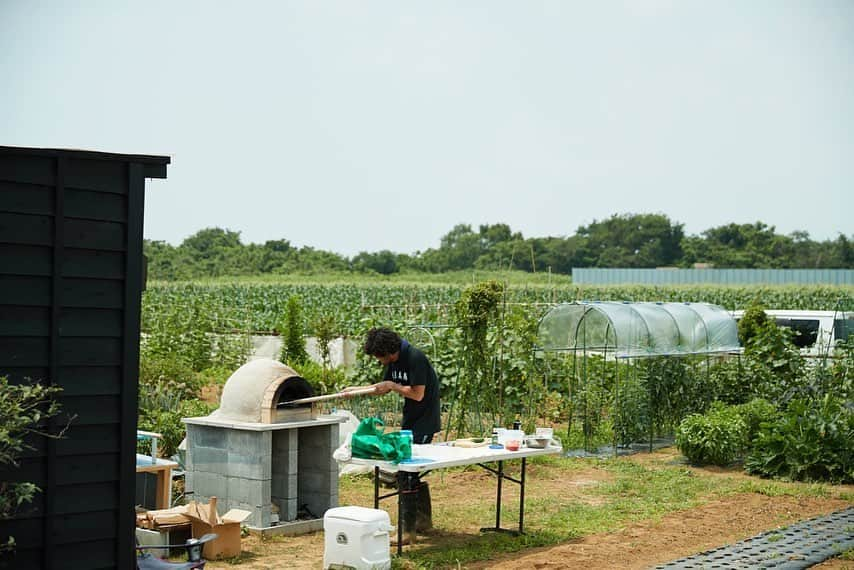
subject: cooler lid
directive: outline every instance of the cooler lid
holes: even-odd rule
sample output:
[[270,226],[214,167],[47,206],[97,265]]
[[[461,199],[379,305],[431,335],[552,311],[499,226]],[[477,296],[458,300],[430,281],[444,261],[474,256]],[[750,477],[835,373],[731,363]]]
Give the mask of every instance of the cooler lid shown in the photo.
[[343,519],[364,522],[386,522],[390,520],[387,512],[383,510],[374,509],[356,506],[333,507],[325,512],[324,519],[330,518]]

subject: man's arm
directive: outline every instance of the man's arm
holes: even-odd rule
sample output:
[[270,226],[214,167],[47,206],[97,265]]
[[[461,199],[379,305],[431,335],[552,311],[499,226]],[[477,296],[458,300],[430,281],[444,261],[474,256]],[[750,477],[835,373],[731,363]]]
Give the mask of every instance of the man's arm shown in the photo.
[[425,385],[404,386],[392,381],[384,381],[376,384],[376,394],[381,395],[393,391],[406,398],[421,402],[425,393]]

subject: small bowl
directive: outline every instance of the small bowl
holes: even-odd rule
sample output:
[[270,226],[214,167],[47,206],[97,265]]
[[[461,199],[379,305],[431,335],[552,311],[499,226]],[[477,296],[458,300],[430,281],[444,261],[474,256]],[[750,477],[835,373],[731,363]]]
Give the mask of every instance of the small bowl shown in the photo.
[[507,450],[512,451],[516,451],[520,449],[521,443],[519,440],[507,440],[504,445]]

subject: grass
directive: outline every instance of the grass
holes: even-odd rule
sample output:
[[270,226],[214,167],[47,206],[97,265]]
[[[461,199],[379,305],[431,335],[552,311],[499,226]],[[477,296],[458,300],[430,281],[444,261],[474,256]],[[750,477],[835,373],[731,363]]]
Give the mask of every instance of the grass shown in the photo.
[[759,480],[751,480],[744,481],[737,486],[737,492],[748,493],[758,493],[769,497],[790,496],[796,497],[801,496],[821,498],[826,498],[830,496],[830,490],[827,485],[818,483],[784,483],[775,481]]
[[[692,508],[714,499],[740,493],[759,493],[773,497],[782,496],[823,498],[841,495],[828,485],[777,482],[747,479],[734,472],[732,477],[701,475],[695,469],[663,462],[638,462],[621,459],[574,459],[552,456],[529,461],[525,517],[527,522],[524,536],[514,536],[501,533],[477,533],[477,527],[494,525],[495,481],[481,476],[481,470],[471,467],[444,471],[430,476],[435,522],[440,525],[441,540],[408,549],[402,558],[393,560],[393,568],[412,570],[449,568],[535,547],[550,546],[592,534],[614,531],[638,521],[655,521],[669,513]],[[341,496],[344,504],[371,504],[372,484],[369,477],[342,479]],[[518,494],[515,485],[505,484],[505,497],[502,508],[502,528],[516,528],[518,514]],[[596,480],[579,492],[560,492],[561,481],[570,479],[571,472],[591,476]],[[446,497],[449,491],[456,499],[449,502]]]
[[[742,495],[759,494],[796,505],[800,501],[851,500],[851,486],[762,480],[745,474],[737,468],[697,468],[684,465],[674,448],[666,448],[650,454],[641,453],[628,457],[602,459],[588,458],[567,458],[555,455],[531,459],[528,463],[525,508],[525,534],[520,536],[479,531],[481,527],[494,525],[496,484],[493,475],[476,466],[437,470],[427,476],[432,497],[435,532],[420,539],[417,545],[406,548],[402,557],[392,556],[392,567],[397,570],[427,570],[468,567],[472,564],[484,565],[505,554],[522,553],[538,547],[549,547],[595,535],[619,533],[628,529],[642,529],[643,541],[655,536],[657,522],[674,513],[703,507],[718,500],[742,500]],[[248,538],[240,558],[210,563],[211,570],[242,567],[251,570],[290,567],[306,568],[309,560],[319,563],[324,541],[322,532],[298,537],[274,537],[264,540]],[[373,482],[369,475],[340,478],[339,504],[372,506]],[[504,483],[501,528],[514,530],[518,523],[519,493],[517,484]],[[396,509],[392,498],[382,501],[380,507],[388,512],[395,524]],[[510,476],[517,477],[518,464],[512,462],[505,466]],[[843,560],[851,560],[853,552],[840,553]],[[779,525],[789,524],[791,517],[779,518]],[[383,495],[392,490],[382,488]],[[663,527],[673,523],[665,520]]]

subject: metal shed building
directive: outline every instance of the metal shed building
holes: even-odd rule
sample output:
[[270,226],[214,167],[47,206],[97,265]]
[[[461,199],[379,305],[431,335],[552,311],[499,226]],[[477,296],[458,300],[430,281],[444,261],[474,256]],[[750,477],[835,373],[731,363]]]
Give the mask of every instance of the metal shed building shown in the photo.
[[13,535],[18,545],[14,555],[0,555],[0,568],[132,568],[134,556],[134,500],[140,310],[143,281],[142,235],[145,178],[165,178],[169,157],[114,154],[89,151],[0,147],[0,373],[15,383],[42,383],[61,387],[62,414],[76,416],[62,439],[41,438],[22,460],[19,468],[0,467],[0,481],[31,481],[42,489],[32,504],[24,505],[13,520],[0,521],[0,540]]

